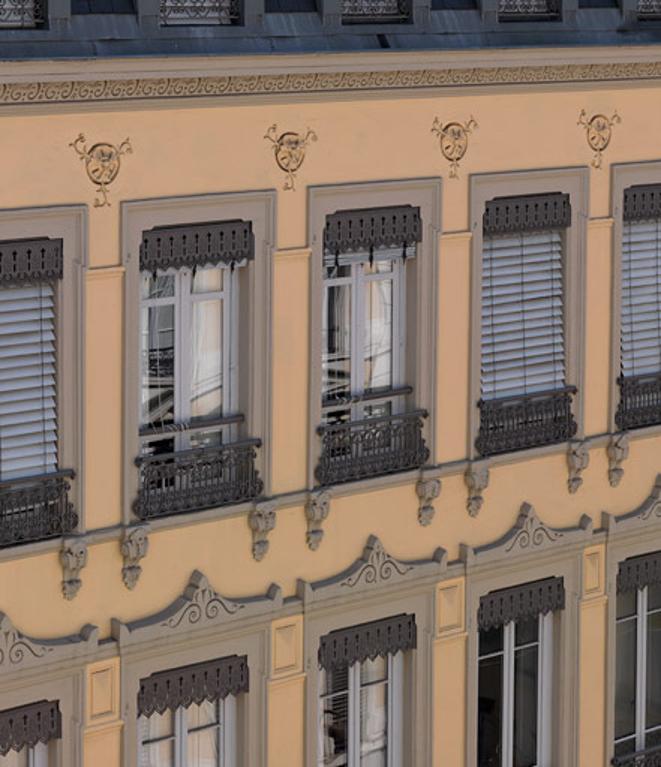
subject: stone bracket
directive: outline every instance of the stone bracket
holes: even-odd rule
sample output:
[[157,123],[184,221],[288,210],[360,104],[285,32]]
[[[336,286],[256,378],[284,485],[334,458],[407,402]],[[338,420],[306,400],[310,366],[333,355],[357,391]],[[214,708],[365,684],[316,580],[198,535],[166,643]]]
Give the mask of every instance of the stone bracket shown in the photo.
[[315,552],[319,547],[324,535],[322,524],[328,517],[330,506],[330,493],[327,491],[322,491],[310,495],[305,508],[305,513],[307,524],[306,542],[309,549]]
[[569,445],[567,454],[568,476],[568,491],[572,494],[576,493],[583,483],[582,473],[588,467],[590,458],[589,451],[585,442],[574,442]]
[[72,600],[76,596],[82,585],[82,581],[80,577],[80,573],[87,563],[88,557],[88,550],[85,538],[64,538],[60,552],[60,563],[63,571],[62,592],[65,599]]
[[268,551],[269,547],[268,535],[275,528],[276,522],[276,504],[271,501],[268,502],[258,503],[254,509],[248,514],[248,522],[251,529],[253,538],[252,551],[253,558],[257,561],[261,561]]
[[120,544],[121,552],[123,559],[122,576],[123,582],[127,589],[131,590],[135,588],[143,568],[139,563],[147,554],[149,545],[148,535],[149,529],[149,525],[143,525],[124,529],[123,538]]
[[617,487],[619,484],[624,474],[623,463],[629,456],[629,436],[627,432],[620,432],[622,433],[612,435],[609,443],[606,449],[608,458],[608,477],[611,487]]
[[474,462],[469,465],[464,476],[466,484],[468,488],[468,496],[466,508],[471,517],[476,517],[479,513],[483,505],[483,491],[488,487],[489,481],[489,470],[487,462]]
[[416,484],[416,492],[419,500],[418,513],[418,520],[421,526],[427,526],[431,524],[435,514],[435,510],[433,501],[439,497],[441,490],[442,484],[440,479],[421,479]]

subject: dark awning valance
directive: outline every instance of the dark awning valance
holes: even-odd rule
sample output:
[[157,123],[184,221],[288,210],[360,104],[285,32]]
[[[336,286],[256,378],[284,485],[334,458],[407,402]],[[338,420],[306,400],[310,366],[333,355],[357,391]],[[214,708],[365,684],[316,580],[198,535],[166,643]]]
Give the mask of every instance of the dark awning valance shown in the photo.
[[255,245],[252,223],[239,220],[159,227],[144,232],[140,250],[140,270],[154,273],[158,270],[175,269],[186,267],[191,268],[237,263],[241,261],[254,259]]
[[401,247],[403,251],[409,246],[422,241],[422,226],[419,208],[408,205],[387,207],[339,211],[327,217],[324,233],[324,253],[335,255],[386,248]]
[[26,747],[34,747],[40,742],[45,744],[52,740],[61,738],[61,714],[59,710],[59,702],[44,700],[15,708],[0,711],[0,756],[5,756],[10,750],[19,751]]
[[627,559],[620,563],[617,578],[617,592],[621,593],[636,590],[646,586],[661,583],[661,551],[651,553]]
[[571,208],[569,195],[562,193],[550,193],[546,194],[511,197],[499,197],[487,202],[483,218],[483,231],[485,235],[495,235],[519,232],[566,228],[571,225]]
[[565,605],[565,595],[563,579],[559,577],[551,577],[545,579],[491,592],[481,597],[478,615],[478,625],[480,630],[487,630],[504,625],[512,621],[533,618],[539,615],[563,609]]
[[656,185],[640,185],[627,188],[624,192],[624,196],[623,217],[625,221],[630,221],[661,218],[661,184]]
[[141,680],[138,696],[138,714],[149,717],[154,713],[162,714],[168,709],[173,711],[180,707],[186,708],[192,704],[200,704],[205,701],[215,701],[249,691],[249,671],[246,656],[238,656],[234,655],[210,661],[155,673]]
[[63,275],[63,239],[39,238],[4,241],[0,241],[0,286],[13,287],[32,282],[47,282],[61,279]]
[[326,670],[337,669],[370,659],[412,649],[417,646],[417,633],[414,615],[402,614],[371,622],[357,625],[349,628],[337,630],[321,637],[318,655],[319,665]]

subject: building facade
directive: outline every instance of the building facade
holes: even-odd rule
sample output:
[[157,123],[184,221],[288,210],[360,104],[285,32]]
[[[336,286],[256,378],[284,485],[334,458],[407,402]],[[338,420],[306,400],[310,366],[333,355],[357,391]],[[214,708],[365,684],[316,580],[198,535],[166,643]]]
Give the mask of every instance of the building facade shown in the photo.
[[394,2],[207,2],[164,0],[0,0],[0,766],[5,767],[601,767],[661,764],[661,328],[661,34],[655,2]]

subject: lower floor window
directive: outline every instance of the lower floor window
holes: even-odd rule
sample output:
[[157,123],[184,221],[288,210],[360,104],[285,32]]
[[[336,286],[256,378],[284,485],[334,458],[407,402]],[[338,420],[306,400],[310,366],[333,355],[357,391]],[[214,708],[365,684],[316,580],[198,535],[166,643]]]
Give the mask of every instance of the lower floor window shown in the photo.
[[552,614],[514,620],[502,625],[479,631],[478,723],[478,767],[548,767],[550,763],[552,652]]
[[173,711],[167,710],[162,714],[155,713],[148,717],[142,715],[139,720],[140,750],[139,767],[235,767],[236,761],[235,725],[236,713],[236,700],[231,695],[223,700],[205,701],[200,704],[193,704],[186,708],[182,706]]
[[9,751],[7,755],[0,757],[0,767],[48,767],[49,763],[48,752],[48,746],[42,743],[38,743],[35,747],[25,747],[19,751]]

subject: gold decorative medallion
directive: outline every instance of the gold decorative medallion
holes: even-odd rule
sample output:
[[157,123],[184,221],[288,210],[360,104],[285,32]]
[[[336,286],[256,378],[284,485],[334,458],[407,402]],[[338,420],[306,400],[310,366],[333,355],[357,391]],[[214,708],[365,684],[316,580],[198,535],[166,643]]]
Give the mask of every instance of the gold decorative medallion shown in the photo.
[[464,124],[457,122],[449,122],[444,124],[436,117],[430,131],[439,137],[440,147],[442,154],[450,163],[450,178],[458,178],[458,173],[459,163],[466,153],[468,146],[468,135],[479,126],[472,115],[469,120]]
[[295,175],[303,163],[309,143],[317,140],[317,134],[309,128],[305,135],[293,132],[284,132],[278,136],[277,125],[273,124],[267,131],[264,138],[272,142],[276,162],[279,168],[286,173],[286,177],[283,190],[295,190]]
[[81,160],[85,162],[85,166],[88,177],[97,187],[96,191],[101,196],[94,199],[94,207],[110,206],[107,187],[117,178],[121,165],[121,155],[132,153],[132,147],[128,138],[117,147],[108,143],[100,142],[93,145],[88,149],[85,144],[86,140],[84,134],[81,133],[74,142],[69,145],[74,148]]
[[621,119],[616,110],[610,119],[601,113],[595,114],[588,120],[586,110],[581,110],[577,124],[585,128],[587,141],[590,147],[595,153],[591,163],[594,168],[598,169],[602,167],[602,154],[608,146],[611,140],[613,125],[621,123]]

